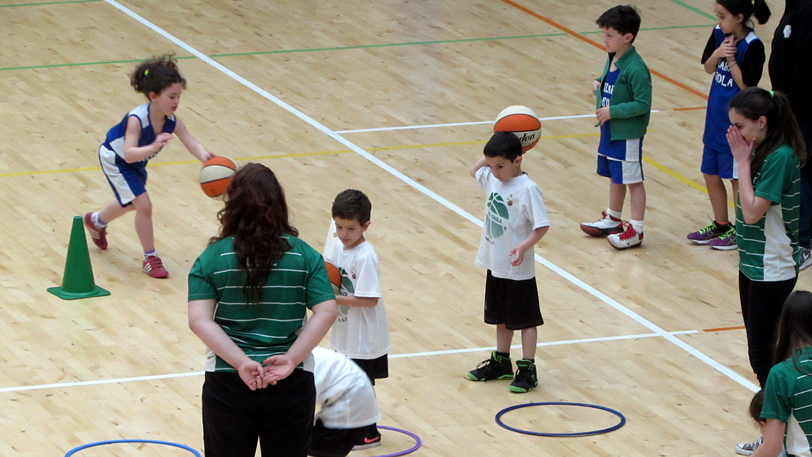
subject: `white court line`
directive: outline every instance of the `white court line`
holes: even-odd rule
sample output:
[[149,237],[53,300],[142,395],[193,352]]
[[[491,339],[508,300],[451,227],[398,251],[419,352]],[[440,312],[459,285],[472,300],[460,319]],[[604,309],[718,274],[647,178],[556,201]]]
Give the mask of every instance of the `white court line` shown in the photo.
[[[134,19],[247,87],[263,97],[274,103],[345,146],[460,216],[480,227],[484,226],[483,222],[455,205],[367,152],[285,102],[262,89],[155,25],[113,0],[104,0],[109,4],[123,12]],[[757,386],[701,352],[666,332],[661,328],[543,258],[536,253],[535,260],[590,294],[629,317],[650,330],[656,333],[738,383],[754,392],[758,390]]]
[[[198,376],[203,376],[206,372],[193,372],[158,375],[89,381],[83,381],[27,386],[0,388],[0,393],[59,388],[76,387],[94,385],[156,380]],[[571,344],[590,343],[597,342],[656,337],[662,336],[656,333],[629,335],[558,341],[538,343],[537,347]],[[493,351],[496,347],[487,347],[485,348],[472,348],[404,354],[388,355],[391,359],[429,356],[459,353]],[[673,335],[694,334],[699,332],[696,330],[672,332]],[[513,348],[520,348],[521,344],[510,346]]]
[[[356,133],[362,133],[384,131],[405,130],[414,129],[437,128],[461,126],[479,125],[488,124],[493,124],[495,121],[478,121],[474,122],[451,123],[445,124],[421,125],[410,126],[390,127],[335,131],[333,132],[337,134]],[[594,114],[576,115],[562,116],[539,118],[540,121],[559,120],[594,117],[596,115]],[[658,113],[660,110],[652,110],[651,113]]]

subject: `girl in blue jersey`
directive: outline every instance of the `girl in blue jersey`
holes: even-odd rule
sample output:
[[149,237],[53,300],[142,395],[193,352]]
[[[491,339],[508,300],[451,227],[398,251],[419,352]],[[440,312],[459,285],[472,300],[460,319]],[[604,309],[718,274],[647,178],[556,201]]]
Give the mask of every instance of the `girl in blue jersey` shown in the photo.
[[735,228],[728,220],[728,197],[723,179],[730,179],[733,196],[737,195],[738,177],[736,166],[725,136],[729,125],[728,104],[741,89],[757,85],[761,77],[765,58],[764,45],[753,31],[751,16],[755,16],[761,25],[769,19],[771,13],[764,0],[717,0],[714,7],[717,18],[717,25],[712,32],[702,56],[702,62],[707,73],[714,75],[708,99],[703,140],[704,146],[701,168],[708,192],[714,218],[707,226],[686,236],[695,244],[709,245],[718,250],[736,250]]
[[107,249],[106,231],[107,223],[135,209],[135,228],[144,251],[142,270],[151,277],[166,278],[168,273],[157,254],[154,243],[152,216],[152,203],[145,189],[147,178],[147,161],[159,153],[175,134],[193,156],[202,162],[214,157],[187,130],[185,126],[174,114],[179,104],[181,93],[186,87],[186,81],[180,74],[174,58],[170,55],[162,55],[139,64],[130,76],[132,88],[148,97],[148,102],[128,112],[120,123],[109,130],[104,143],[99,147],[99,159],[103,171],[116,197],[102,211],[84,214],[84,223],[91,235],[93,242],[102,250]]

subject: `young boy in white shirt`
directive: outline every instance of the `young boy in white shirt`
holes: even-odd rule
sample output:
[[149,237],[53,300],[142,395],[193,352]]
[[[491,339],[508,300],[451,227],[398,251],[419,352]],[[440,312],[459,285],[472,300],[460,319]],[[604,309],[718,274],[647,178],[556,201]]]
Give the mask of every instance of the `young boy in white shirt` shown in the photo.
[[486,323],[496,325],[496,350],[475,369],[468,373],[468,378],[474,381],[484,381],[514,378],[510,356],[510,347],[514,331],[520,329],[523,359],[517,361],[516,376],[509,389],[516,393],[525,393],[539,385],[534,360],[537,341],[537,327],[543,324],[535,276],[534,246],[548,231],[550,224],[540,189],[521,169],[522,157],[521,142],[515,134],[507,132],[496,132],[484,147],[484,155],[468,170],[487,195],[484,226],[476,261],[477,265],[488,269],[486,283],[484,319]]
[[[338,194],[332,206],[332,215],[340,244],[336,244],[330,260],[342,273],[342,286],[336,297],[339,310],[337,319],[332,328],[330,340],[331,348],[348,356],[365,371],[374,387],[375,379],[388,378],[388,355],[391,345],[381,286],[377,253],[363,235],[370,225],[371,202],[362,191],[348,189]],[[359,450],[380,445],[381,436],[375,424],[372,424],[366,437],[353,448]]]

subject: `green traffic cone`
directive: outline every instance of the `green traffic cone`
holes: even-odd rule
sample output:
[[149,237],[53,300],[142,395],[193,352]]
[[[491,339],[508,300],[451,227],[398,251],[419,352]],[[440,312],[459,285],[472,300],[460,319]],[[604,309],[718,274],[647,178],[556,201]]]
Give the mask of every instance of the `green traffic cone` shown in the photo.
[[47,291],[63,299],[68,300],[110,295],[110,292],[95,285],[83,223],[81,216],[74,216],[72,230],[69,244],[62,287],[56,287],[48,288]]

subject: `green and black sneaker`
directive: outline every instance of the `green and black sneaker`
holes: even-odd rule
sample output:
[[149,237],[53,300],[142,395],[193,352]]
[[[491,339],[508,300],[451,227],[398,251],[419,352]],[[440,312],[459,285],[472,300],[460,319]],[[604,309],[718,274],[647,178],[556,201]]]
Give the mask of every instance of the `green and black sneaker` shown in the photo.
[[535,363],[530,359],[521,359],[517,361],[517,367],[516,376],[509,388],[511,392],[518,393],[526,393],[538,386],[538,381]]
[[470,380],[477,381],[499,380],[512,379],[513,377],[512,365],[509,357],[497,355],[496,351],[493,351],[490,358],[480,363],[476,369],[470,371],[467,376]]

